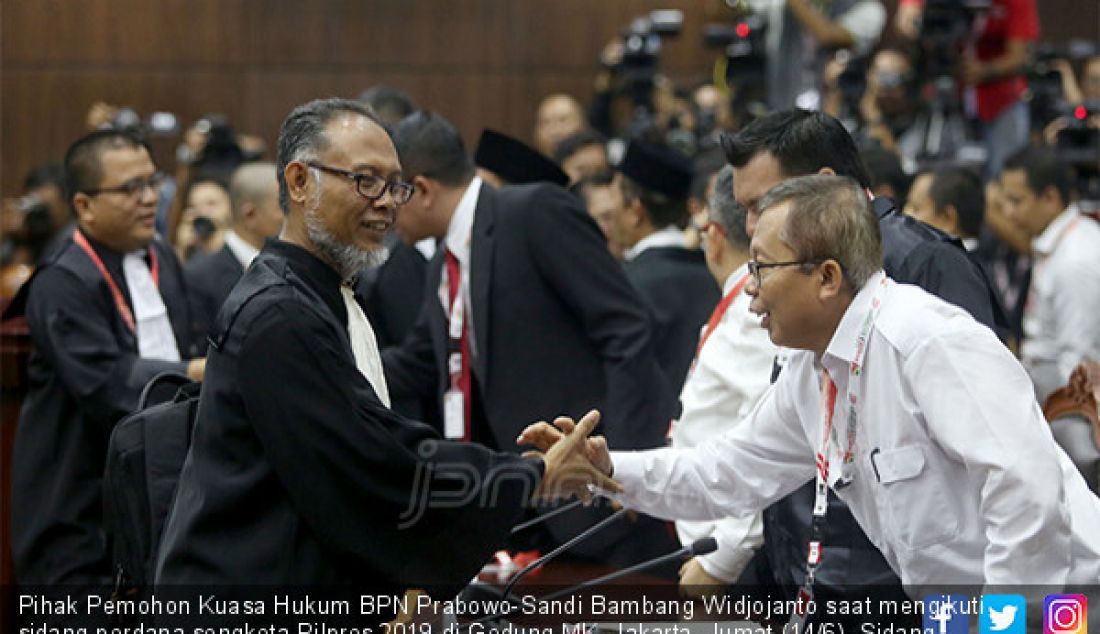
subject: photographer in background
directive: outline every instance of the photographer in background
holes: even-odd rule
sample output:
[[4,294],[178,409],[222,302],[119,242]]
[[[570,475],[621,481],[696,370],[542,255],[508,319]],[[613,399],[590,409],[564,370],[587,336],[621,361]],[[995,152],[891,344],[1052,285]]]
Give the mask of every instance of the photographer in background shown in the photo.
[[938,21],[961,7],[972,19],[958,74],[975,107],[974,113],[980,125],[981,137],[987,153],[984,175],[986,179],[998,175],[1006,158],[1027,143],[1030,125],[1029,111],[1024,97],[1029,87],[1024,72],[1028,63],[1032,44],[1038,39],[1039,27],[1036,0],[988,0],[988,6],[975,10],[965,2],[959,7],[947,0],[901,0],[897,21],[898,29],[905,35],[927,38],[929,13],[936,10]]
[[766,79],[769,105],[776,110],[796,106],[808,109],[818,109],[820,102],[820,80],[826,63],[834,50],[850,48],[855,56],[867,55],[878,42],[886,20],[886,10],[878,0],[834,0],[830,2],[811,0],[743,0],[737,4],[747,4],[754,12],[767,16],[766,51],[767,66]]
[[41,262],[51,254],[72,231],[76,221],[71,215],[64,195],[64,171],[60,165],[50,164],[31,169],[24,181],[24,192],[31,201],[42,204],[48,216],[49,236],[41,247],[41,251],[35,258],[35,262]]

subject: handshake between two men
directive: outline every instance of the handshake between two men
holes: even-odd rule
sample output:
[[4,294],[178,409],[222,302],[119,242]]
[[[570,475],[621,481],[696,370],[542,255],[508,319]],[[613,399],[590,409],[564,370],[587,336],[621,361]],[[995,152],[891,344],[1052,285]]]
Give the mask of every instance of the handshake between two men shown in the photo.
[[577,422],[567,417],[558,417],[552,425],[541,421],[528,426],[517,439],[517,444],[534,446],[537,450],[526,452],[525,457],[541,457],[544,463],[544,475],[536,494],[537,498],[549,501],[576,497],[587,503],[593,499],[593,486],[610,493],[622,492],[622,486],[611,478],[612,464],[606,440],[603,436],[590,436],[600,418],[599,410],[591,410]]

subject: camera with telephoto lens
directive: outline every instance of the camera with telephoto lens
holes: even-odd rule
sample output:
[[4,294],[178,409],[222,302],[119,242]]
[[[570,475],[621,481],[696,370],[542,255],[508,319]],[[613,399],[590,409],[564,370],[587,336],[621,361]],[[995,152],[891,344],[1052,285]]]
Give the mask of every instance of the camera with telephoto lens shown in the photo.
[[953,77],[960,57],[959,52],[972,33],[974,19],[980,13],[989,9],[992,4],[991,0],[926,0],[923,7],[920,32],[918,38],[922,55],[922,64],[925,78],[934,80],[945,77]]
[[703,30],[704,47],[721,50],[724,54],[725,78],[733,93],[732,109],[739,119],[753,109],[753,104],[759,104],[758,109],[766,108],[766,54],[765,41],[767,29],[767,17],[739,5],[733,9],[733,23],[715,23],[704,25]]
[[[620,60],[608,68],[615,76],[615,92],[627,96],[634,106],[636,117],[651,119],[655,111],[653,96],[663,38],[676,36],[682,31],[684,15],[682,10],[656,10],[634,19],[622,33],[623,54]],[[638,127],[638,122],[632,122],[631,127]]]

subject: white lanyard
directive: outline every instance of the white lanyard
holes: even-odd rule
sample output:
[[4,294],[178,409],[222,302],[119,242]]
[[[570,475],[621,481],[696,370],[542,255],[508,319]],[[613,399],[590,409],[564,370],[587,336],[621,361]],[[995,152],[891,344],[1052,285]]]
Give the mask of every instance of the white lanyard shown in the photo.
[[[813,584],[822,553],[822,543],[828,500],[828,481],[830,469],[829,443],[837,434],[833,421],[833,410],[835,406],[835,387],[828,389],[830,379],[827,371],[823,369],[822,414],[824,419],[821,445],[816,457],[815,497],[810,538],[807,550],[807,573],[803,584],[799,591],[797,609],[792,613],[789,623],[794,625],[793,632],[801,632],[807,613],[807,606],[813,599]],[[851,467],[854,463],[854,451],[858,428],[858,417],[863,361],[869,336],[882,305],[886,290],[892,282],[888,277],[883,277],[880,285],[871,299],[871,306],[856,338],[846,391],[847,417],[847,447],[842,455],[840,476],[836,479],[836,488],[842,488],[852,482]]]

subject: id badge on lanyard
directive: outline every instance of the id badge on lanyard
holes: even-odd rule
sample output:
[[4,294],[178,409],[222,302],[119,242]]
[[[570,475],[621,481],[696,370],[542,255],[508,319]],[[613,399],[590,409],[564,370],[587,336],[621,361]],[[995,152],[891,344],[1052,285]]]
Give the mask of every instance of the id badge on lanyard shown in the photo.
[[[828,380],[823,385],[822,411],[824,419],[822,445],[817,454],[817,471],[815,479],[815,497],[813,509],[810,540],[807,545],[807,570],[805,579],[798,593],[797,603],[784,630],[785,634],[799,634],[803,631],[806,619],[816,611],[813,602],[816,570],[822,559],[824,530],[828,504],[828,483],[830,468],[830,439],[837,436],[833,421],[833,411],[835,407],[835,388],[827,371],[823,369],[823,377]],[[884,292],[892,281],[884,276],[871,301],[871,307],[855,341],[853,358],[850,367],[845,405],[848,413],[847,448],[841,455],[840,475],[835,485],[838,489],[851,483],[851,477],[846,468],[853,463],[856,437],[858,429],[858,409],[861,404],[860,386],[863,378],[862,366],[871,330],[881,308]],[[833,385],[831,399],[826,385]]]
[[448,335],[448,372],[450,379],[450,387],[443,395],[444,436],[451,441],[465,439],[466,431],[465,413],[466,409],[465,396],[459,383],[463,373],[463,353],[461,344],[464,325],[464,313],[463,302],[459,292],[451,308]]

